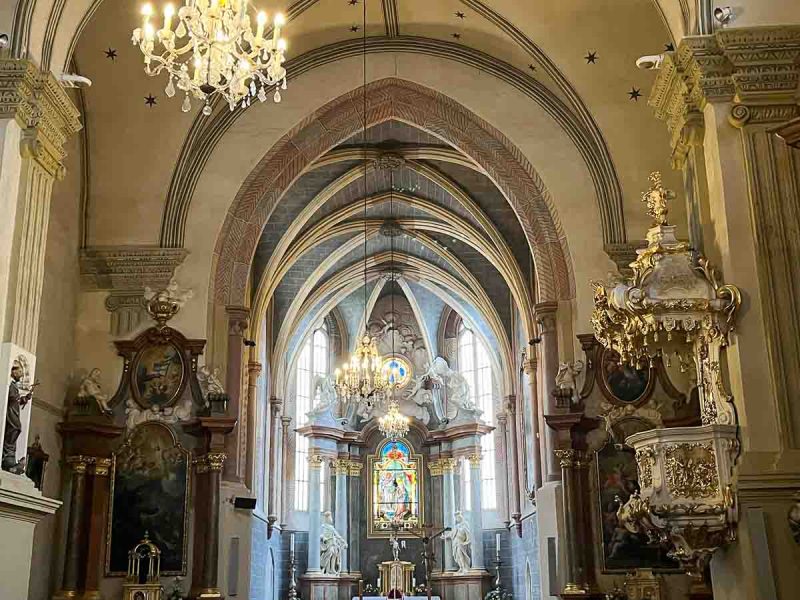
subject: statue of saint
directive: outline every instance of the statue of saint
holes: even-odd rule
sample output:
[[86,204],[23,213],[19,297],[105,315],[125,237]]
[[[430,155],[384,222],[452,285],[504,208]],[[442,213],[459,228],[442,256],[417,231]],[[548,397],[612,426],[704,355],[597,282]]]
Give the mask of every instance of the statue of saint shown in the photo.
[[320,550],[321,554],[320,559],[321,567],[323,574],[338,575],[341,570],[341,552],[349,546],[345,540],[336,530],[333,524],[331,511],[327,511],[323,513],[323,522],[321,527],[320,538],[321,543]]
[[209,394],[224,394],[225,392],[224,388],[220,380],[220,373],[218,368],[214,368],[212,372],[207,365],[202,365],[197,371],[197,377],[203,398],[207,401]]
[[94,368],[90,372],[82,381],[76,398],[83,404],[89,404],[91,400],[96,403],[100,413],[108,415],[112,414],[112,410],[108,404],[108,396],[103,392],[99,381],[100,373],[100,369]]
[[11,381],[9,386],[4,438],[2,452],[2,469],[15,474],[24,474],[24,458],[19,461],[16,460],[16,449],[17,441],[22,430],[21,410],[31,399],[32,395],[30,391],[23,394],[20,385],[23,375],[23,369],[20,361],[14,361],[11,371]]
[[457,511],[455,514],[455,524],[449,536],[452,541],[452,550],[453,558],[458,567],[458,572],[465,572],[471,569],[471,558],[469,553],[469,549],[471,545],[472,537],[470,529],[461,512]]
[[400,543],[396,535],[393,533],[389,540],[389,543],[391,548],[394,561],[399,561]]
[[416,380],[411,389],[404,396],[413,400],[419,405],[433,404],[435,414],[441,420],[447,419],[452,420],[458,416],[468,418],[478,419],[482,412],[470,398],[470,389],[466,378],[460,373],[451,369],[444,357],[438,356],[433,361],[426,372]]

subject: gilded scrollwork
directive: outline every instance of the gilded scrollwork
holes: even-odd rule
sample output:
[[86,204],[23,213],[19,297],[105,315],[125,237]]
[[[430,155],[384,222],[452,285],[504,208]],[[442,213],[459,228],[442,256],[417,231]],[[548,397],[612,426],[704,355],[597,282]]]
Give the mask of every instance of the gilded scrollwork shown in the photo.
[[636,459],[639,477],[639,483],[642,488],[649,488],[653,486],[653,469],[655,461],[655,454],[652,448],[647,447],[636,451]]
[[720,494],[715,454],[710,444],[696,443],[685,443],[668,446],[665,450],[664,467],[667,485],[673,496],[693,499],[713,497]]

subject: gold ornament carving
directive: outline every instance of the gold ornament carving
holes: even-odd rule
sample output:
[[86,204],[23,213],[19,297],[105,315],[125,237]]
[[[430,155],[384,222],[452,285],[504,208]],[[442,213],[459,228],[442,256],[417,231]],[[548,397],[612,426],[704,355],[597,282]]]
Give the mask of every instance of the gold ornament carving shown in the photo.
[[309,454],[307,460],[311,469],[321,469],[326,459],[325,455],[319,454]]
[[348,472],[351,477],[360,477],[363,468],[363,464],[359,461],[355,460],[349,460],[348,463]]
[[692,499],[713,497],[719,494],[719,487],[716,460],[711,444],[693,443],[686,443],[667,447],[665,451],[665,461],[664,465],[666,481],[672,495]]
[[642,448],[644,449],[637,450],[635,455],[638,471],[640,488],[649,488],[653,486],[653,468],[655,461],[655,455],[652,448]]
[[571,449],[564,450],[553,450],[554,454],[559,461],[560,468],[569,468],[576,465],[576,451]]
[[351,461],[347,459],[335,459],[331,462],[335,475],[348,475],[350,471],[351,467]]
[[479,467],[482,462],[482,453],[476,452],[467,456],[466,459],[469,463],[471,467]]
[[654,220],[653,225],[667,225],[667,218],[668,214],[667,201],[675,199],[675,193],[663,187],[662,178],[660,171],[655,171],[649,175],[650,187],[646,192],[642,193],[641,201],[647,204],[647,212]]
[[429,462],[429,469],[433,477],[455,472],[457,464],[457,459],[446,457],[433,460]]

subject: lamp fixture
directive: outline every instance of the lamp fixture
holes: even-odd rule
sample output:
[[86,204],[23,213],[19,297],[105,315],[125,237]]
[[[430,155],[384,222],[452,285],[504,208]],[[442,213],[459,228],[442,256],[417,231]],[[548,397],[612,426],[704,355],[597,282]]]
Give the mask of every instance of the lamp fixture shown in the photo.
[[381,398],[389,384],[388,374],[382,369],[382,358],[378,352],[376,340],[366,333],[361,338],[349,361],[340,368],[335,369],[335,388],[340,398],[344,400],[372,399],[377,400]]
[[387,413],[379,418],[379,429],[386,438],[393,441],[404,437],[409,432],[409,418],[400,412],[398,402],[392,397],[388,406]]
[[[183,112],[191,110],[190,95],[204,102],[203,114],[210,115],[212,111],[211,100],[216,95],[222,96],[232,112],[236,106],[248,107],[255,98],[263,102],[274,87],[273,101],[281,102],[280,89],[286,89],[286,71],[283,66],[287,42],[279,36],[286,18],[280,12],[273,17],[272,37],[265,37],[265,28],[268,22],[267,13],[257,13],[254,33],[246,0],[186,0],[186,4],[175,11],[174,5],[167,3],[163,10],[163,26],[158,30],[153,20],[153,6],[147,2],[142,8],[143,23],[132,32],[132,44],[138,45],[144,56],[145,72],[152,77],[167,72],[168,81],[164,91],[168,97],[174,97],[177,89],[185,92],[182,108]],[[177,15],[177,25],[173,30],[173,23]]]

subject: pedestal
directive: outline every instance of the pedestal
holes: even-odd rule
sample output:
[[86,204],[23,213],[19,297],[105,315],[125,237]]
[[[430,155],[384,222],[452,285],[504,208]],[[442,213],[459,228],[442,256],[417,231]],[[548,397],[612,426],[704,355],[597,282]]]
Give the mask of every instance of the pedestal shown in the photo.
[[302,591],[301,596],[304,600],[350,600],[356,592],[357,580],[352,576],[348,574],[334,575],[330,575],[319,573],[308,573],[300,577]]
[[433,573],[431,579],[433,588],[443,600],[482,600],[490,588],[491,575],[485,570],[472,570],[465,572],[455,572]]
[[29,583],[31,572],[31,558],[34,530],[36,523],[46,516],[54,513],[61,505],[60,501],[45,497],[35,487],[32,481],[23,476],[1,471],[0,476],[0,550],[0,582],[2,582],[2,600],[27,600]]

